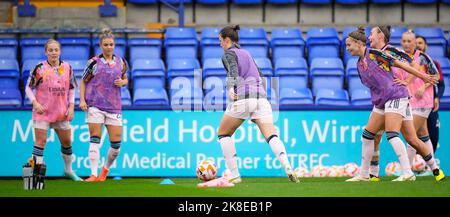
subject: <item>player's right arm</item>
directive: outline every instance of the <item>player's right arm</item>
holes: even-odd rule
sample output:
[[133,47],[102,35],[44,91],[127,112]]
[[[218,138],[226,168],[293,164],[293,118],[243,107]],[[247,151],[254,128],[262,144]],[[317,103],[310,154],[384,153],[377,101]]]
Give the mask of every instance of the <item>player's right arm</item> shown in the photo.
[[239,74],[237,62],[237,57],[234,51],[227,51],[222,58],[223,65],[227,72],[227,85],[226,83],[228,93],[231,99],[236,100],[238,97],[234,89],[236,87],[238,79],[239,79]]
[[37,112],[38,114],[42,114],[44,111],[42,106],[36,99],[35,95],[33,91],[41,82],[42,84],[42,79],[39,75],[38,77],[38,72],[41,68],[43,64],[42,63],[38,63],[40,64],[36,65],[32,72],[30,74],[28,78],[26,87],[25,88],[25,92],[27,96],[30,100],[32,104],[33,108],[33,110]]
[[96,67],[96,60],[92,59],[91,58],[88,62],[83,74],[80,84],[80,103],[79,107],[84,111],[86,111],[88,110],[88,106],[86,102],[85,97],[86,83],[90,81],[93,78],[95,69]]

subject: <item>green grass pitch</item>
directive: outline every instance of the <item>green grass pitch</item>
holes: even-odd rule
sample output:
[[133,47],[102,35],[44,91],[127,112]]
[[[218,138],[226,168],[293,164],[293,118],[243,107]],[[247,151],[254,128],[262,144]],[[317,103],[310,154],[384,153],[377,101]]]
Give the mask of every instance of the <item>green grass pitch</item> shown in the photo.
[[201,181],[193,178],[172,178],[176,185],[161,185],[159,184],[162,179],[154,178],[125,178],[121,180],[115,180],[109,179],[105,182],[99,183],[93,183],[75,182],[64,179],[50,179],[46,180],[46,189],[29,191],[23,190],[22,179],[0,179],[0,197],[57,197],[61,196],[68,197],[148,197],[265,197],[423,197],[450,197],[450,181],[435,182],[433,177],[418,177],[415,182],[401,182],[399,183],[391,182],[392,177],[384,177],[381,182],[364,182],[352,183],[344,182],[345,178],[303,178],[300,183],[291,183],[285,178],[244,178],[242,183],[230,188],[199,188],[195,185]]

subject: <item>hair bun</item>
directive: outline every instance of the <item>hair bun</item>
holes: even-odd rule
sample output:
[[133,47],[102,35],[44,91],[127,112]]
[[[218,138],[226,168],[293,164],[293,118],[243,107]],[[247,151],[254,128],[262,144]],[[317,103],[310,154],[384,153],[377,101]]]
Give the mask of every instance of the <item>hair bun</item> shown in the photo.
[[357,31],[363,34],[365,34],[365,28],[362,26],[358,26],[358,30]]
[[102,28],[102,33],[106,35],[107,34],[112,34],[112,30],[109,28],[104,28],[103,30]]
[[235,25],[233,29],[236,31],[239,31],[240,30],[240,26],[239,25]]

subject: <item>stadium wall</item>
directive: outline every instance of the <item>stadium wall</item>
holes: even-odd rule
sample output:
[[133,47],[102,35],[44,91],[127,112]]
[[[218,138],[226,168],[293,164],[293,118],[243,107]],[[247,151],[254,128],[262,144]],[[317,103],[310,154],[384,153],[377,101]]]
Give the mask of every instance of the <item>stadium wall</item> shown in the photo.
[[[215,159],[221,173],[225,165],[216,134],[223,112],[185,112],[154,110],[124,110],[123,115],[124,124],[121,153],[111,171],[111,176],[168,177],[195,177],[196,162],[206,158]],[[274,113],[277,126],[280,132],[280,138],[285,142],[287,151],[294,167],[303,166],[309,168],[318,165],[330,166],[341,165],[352,162],[359,164],[361,159],[361,149],[360,138],[370,112],[366,111],[281,111]],[[30,111],[13,110],[11,111],[0,111],[0,129],[2,140],[0,147],[0,176],[21,176],[21,168],[30,155],[33,145],[33,131]],[[242,176],[284,176],[284,172],[255,125],[247,121],[237,131],[235,138]],[[85,114],[78,110],[72,123],[74,159],[73,167],[80,176],[89,176],[89,161],[88,157],[89,139],[88,126],[84,123]],[[61,157],[59,141],[55,133],[50,131],[45,152],[48,176],[61,176],[63,172],[63,162]],[[448,124],[441,124],[440,145],[436,154],[438,161],[446,173],[450,173],[450,137]],[[383,175],[386,164],[397,160],[391,147],[384,137],[380,150],[381,175]],[[105,128],[102,135],[101,163],[104,163],[109,144]],[[440,111],[440,123],[448,123],[450,119],[450,111]]]

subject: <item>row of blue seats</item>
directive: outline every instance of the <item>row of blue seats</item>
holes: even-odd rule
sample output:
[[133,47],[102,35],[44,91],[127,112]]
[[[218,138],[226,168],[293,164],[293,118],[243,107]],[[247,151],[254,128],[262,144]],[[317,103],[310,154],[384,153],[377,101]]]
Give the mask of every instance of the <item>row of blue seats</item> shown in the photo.
[[[358,76],[356,65],[357,59],[353,58],[349,59],[345,69],[341,59],[335,58],[318,58],[314,59],[309,68],[305,59],[301,58],[279,58],[273,67],[269,58],[256,58],[255,62],[261,70],[265,77],[279,77],[280,87],[312,87],[315,96],[319,89],[326,88],[339,89],[343,88],[346,80],[349,91],[363,87]],[[197,59],[175,59],[169,61],[167,69],[161,59],[136,60],[129,72],[129,77],[132,82],[134,87],[145,86],[145,85],[162,87],[166,87],[166,79],[170,85],[173,78],[180,77],[199,78],[205,80],[209,77],[219,76],[225,79],[226,73],[221,59],[206,59],[202,69]],[[18,88],[20,79],[25,84],[29,74],[38,61],[27,61],[22,70],[22,76],[20,73],[17,60],[0,60],[0,85],[4,87],[13,88]],[[446,83],[450,85],[450,81],[446,81],[450,78],[450,60],[446,58],[435,59],[440,63]],[[69,61],[74,71],[76,77],[80,79],[85,66],[85,61]]]
[[[194,88],[185,88],[178,90],[171,90],[168,95],[167,90],[160,88],[141,88],[135,89],[132,97],[128,88],[121,88],[122,103],[125,108],[139,107],[144,106],[150,108],[194,109],[217,110],[225,110],[227,102],[226,92],[219,88],[206,89]],[[273,107],[284,109],[294,109],[309,105],[344,106],[352,106],[371,107],[371,97],[370,92],[366,89],[358,89],[348,92],[342,89],[321,89],[314,98],[311,90],[307,88],[281,88],[278,94],[272,88],[268,92],[268,98]],[[23,107],[31,107],[31,103],[27,97],[23,98],[21,92],[16,89],[10,89],[0,88],[0,109],[11,109]],[[446,104],[450,104],[450,92],[447,88],[443,98],[441,98],[441,103]],[[79,90],[76,93],[76,105],[79,105]]]
[[[275,4],[294,4],[299,2],[309,4],[330,4],[333,2],[340,4],[361,4],[370,2],[378,4],[394,4],[404,2],[414,4],[439,3],[438,2],[446,3],[450,3],[450,0],[403,0],[405,1],[399,0],[334,0],[336,1],[330,0],[265,0],[206,0],[194,0],[198,3],[203,4],[225,4],[229,2],[235,4],[260,4],[264,3]],[[127,3],[142,4],[156,4],[159,0],[128,0]],[[175,4],[180,2],[180,0],[166,0],[167,3]],[[183,0],[184,3],[189,4],[195,2],[192,0]]]
[[[272,30],[270,42],[266,32],[263,28],[243,28],[240,32],[240,44],[256,58],[269,57],[270,50],[274,63],[278,58],[287,57],[304,57],[306,48],[309,63],[316,57],[328,57],[339,58],[342,50],[345,64],[348,60],[350,55],[345,49],[345,39],[350,32],[356,29],[355,27],[344,28],[342,41],[335,28],[312,28],[308,30],[306,42],[302,36],[300,28],[277,28]],[[198,58],[198,42],[195,28],[168,28],[165,35],[164,44],[166,60],[180,58]],[[116,38],[116,53],[126,58],[128,46],[130,56],[129,60],[131,64],[138,59],[146,59],[161,58],[163,42],[159,39],[143,38],[131,38],[127,40],[123,38]],[[91,56],[91,45],[94,44],[94,54],[101,53],[98,44],[98,39],[80,38],[60,38],[59,40],[63,46],[62,59],[71,60],[86,60]],[[414,28],[415,33],[426,37],[429,44],[428,53],[433,57],[437,58],[447,56],[447,40],[441,27],[434,28]],[[218,39],[219,28],[204,28],[201,33],[200,48],[202,62],[208,58],[219,58],[224,54]],[[20,42],[22,63],[30,59],[45,59],[43,47],[47,39],[43,38],[22,38]],[[0,59],[17,59],[18,41],[14,39],[8,39],[2,38],[0,42]],[[402,33],[406,31],[406,27],[394,27],[392,31],[392,45],[399,46]],[[368,35],[371,28],[367,28]]]

